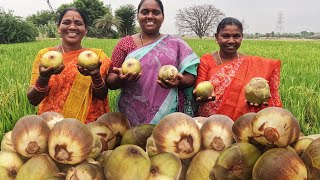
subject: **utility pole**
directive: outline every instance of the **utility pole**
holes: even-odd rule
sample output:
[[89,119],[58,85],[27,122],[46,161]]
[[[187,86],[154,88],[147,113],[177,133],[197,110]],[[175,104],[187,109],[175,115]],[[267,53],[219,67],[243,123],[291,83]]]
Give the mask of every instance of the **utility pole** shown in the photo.
[[52,12],[53,14],[54,12],[54,11],[49,0],[46,0],[49,7]]
[[281,12],[279,12],[277,21],[276,30],[275,31],[280,34],[283,34],[284,31],[283,26],[284,20],[283,13]]

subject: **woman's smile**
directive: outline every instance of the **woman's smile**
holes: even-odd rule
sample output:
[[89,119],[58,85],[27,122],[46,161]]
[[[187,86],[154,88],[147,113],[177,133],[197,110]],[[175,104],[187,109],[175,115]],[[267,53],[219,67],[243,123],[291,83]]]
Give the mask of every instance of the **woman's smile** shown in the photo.
[[79,32],[67,32],[66,35],[71,38],[73,38],[79,36]]

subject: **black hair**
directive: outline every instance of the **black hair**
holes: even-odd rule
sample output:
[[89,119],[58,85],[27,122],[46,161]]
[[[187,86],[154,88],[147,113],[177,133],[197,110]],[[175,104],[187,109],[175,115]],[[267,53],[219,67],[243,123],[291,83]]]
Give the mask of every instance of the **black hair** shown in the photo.
[[[164,8],[162,3],[161,0],[155,0],[159,6],[161,10],[163,15],[164,15]],[[137,12],[138,14],[142,5],[142,3],[146,0],[141,0],[138,6],[138,10]]]
[[225,18],[218,24],[216,33],[219,33],[225,26],[230,25],[234,25],[238,27],[240,30],[242,34],[243,32],[243,28],[242,24],[238,19],[231,17],[227,17]]
[[82,12],[78,9],[74,7],[70,7],[65,9],[59,14],[59,16],[57,21],[57,25],[59,26],[62,20],[64,15],[69,11],[73,11],[78,12],[83,20],[84,23],[86,28],[87,28],[87,21],[86,17],[83,12]]

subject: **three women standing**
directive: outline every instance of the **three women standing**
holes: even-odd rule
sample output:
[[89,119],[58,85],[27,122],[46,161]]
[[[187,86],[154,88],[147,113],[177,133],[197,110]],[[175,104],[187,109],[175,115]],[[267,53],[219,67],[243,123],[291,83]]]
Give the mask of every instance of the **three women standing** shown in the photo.
[[[31,87],[28,93],[28,98],[31,104],[36,105],[40,104],[38,113],[49,111],[61,112],[66,117],[76,117],[85,123],[93,121],[102,114],[108,111],[107,98],[107,89],[122,89],[121,93],[118,99],[118,110],[127,116],[132,125],[147,123],[157,124],[162,117],[173,112],[181,111],[190,115],[207,116],[214,114],[224,114],[235,120],[240,116],[248,112],[256,112],[265,107],[264,104],[258,107],[246,102],[244,94],[244,86],[254,77],[261,77],[268,80],[271,92],[271,97],[267,103],[271,106],[282,106],[278,91],[280,79],[280,61],[242,54],[237,51],[241,44],[243,36],[243,30],[241,22],[234,18],[225,18],[219,23],[215,37],[220,47],[219,51],[202,55],[201,64],[198,57],[184,41],[176,37],[160,33],[160,29],[164,19],[164,9],[161,0],[143,0],[139,3],[137,18],[142,32],[121,39],[113,50],[112,57],[112,63],[101,49],[89,49],[97,53],[101,62],[98,68],[90,71],[77,66],[77,57],[83,51],[89,48],[82,48],[81,41],[87,32],[86,19],[80,12],[73,8],[67,9],[61,14],[58,24],[58,30],[62,39],[61,44],[54,47],[42,49],[38,54],[33,65],[32,76],[30,83]],[[215,87],[215,101],[201,101],[196,115],[196,103],[192,94],[193,87],[203,81],[210,81]],[[45,68],[41,66],[40,61],[42,55],[51,50],[63,52],[64,65],[57,68]],[[176,79],[164,82],[158,80],[158,71],[164,65],[172,65],[178,68],[179,74]],[[125,75],[121,73],[121,66],[124,61],[133,58],[138,59],[143,67],[140,74],[129,73]]]

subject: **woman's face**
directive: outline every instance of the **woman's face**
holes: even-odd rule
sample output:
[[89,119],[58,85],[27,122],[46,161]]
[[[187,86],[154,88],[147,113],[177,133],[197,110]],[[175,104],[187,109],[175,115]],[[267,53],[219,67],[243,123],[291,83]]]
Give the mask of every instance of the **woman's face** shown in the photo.
[[74,11],[68,11],[63,17],[58,27],[58,31],[61,37],[64,42],[71,45],[75,45],[81,43],[82,38],[86,35],[87,31],[87,29],[81,16],[78,12]]
[[153,0],[147,0],[143,2],[138,13],[138,21],[143,32],[149,34],[151,34],[158,33],[161,26],[163,22],[164,18],[163,14],[157,2]]
[[221,31],[215,35],[217,41],[220,47],[220,51],[221,51],[226,54],[234,54],[238,50],[241,45],[242,39],[243,38],[241,30],[238,26],[234,25],[226,25],[223,29],[219,30]]

